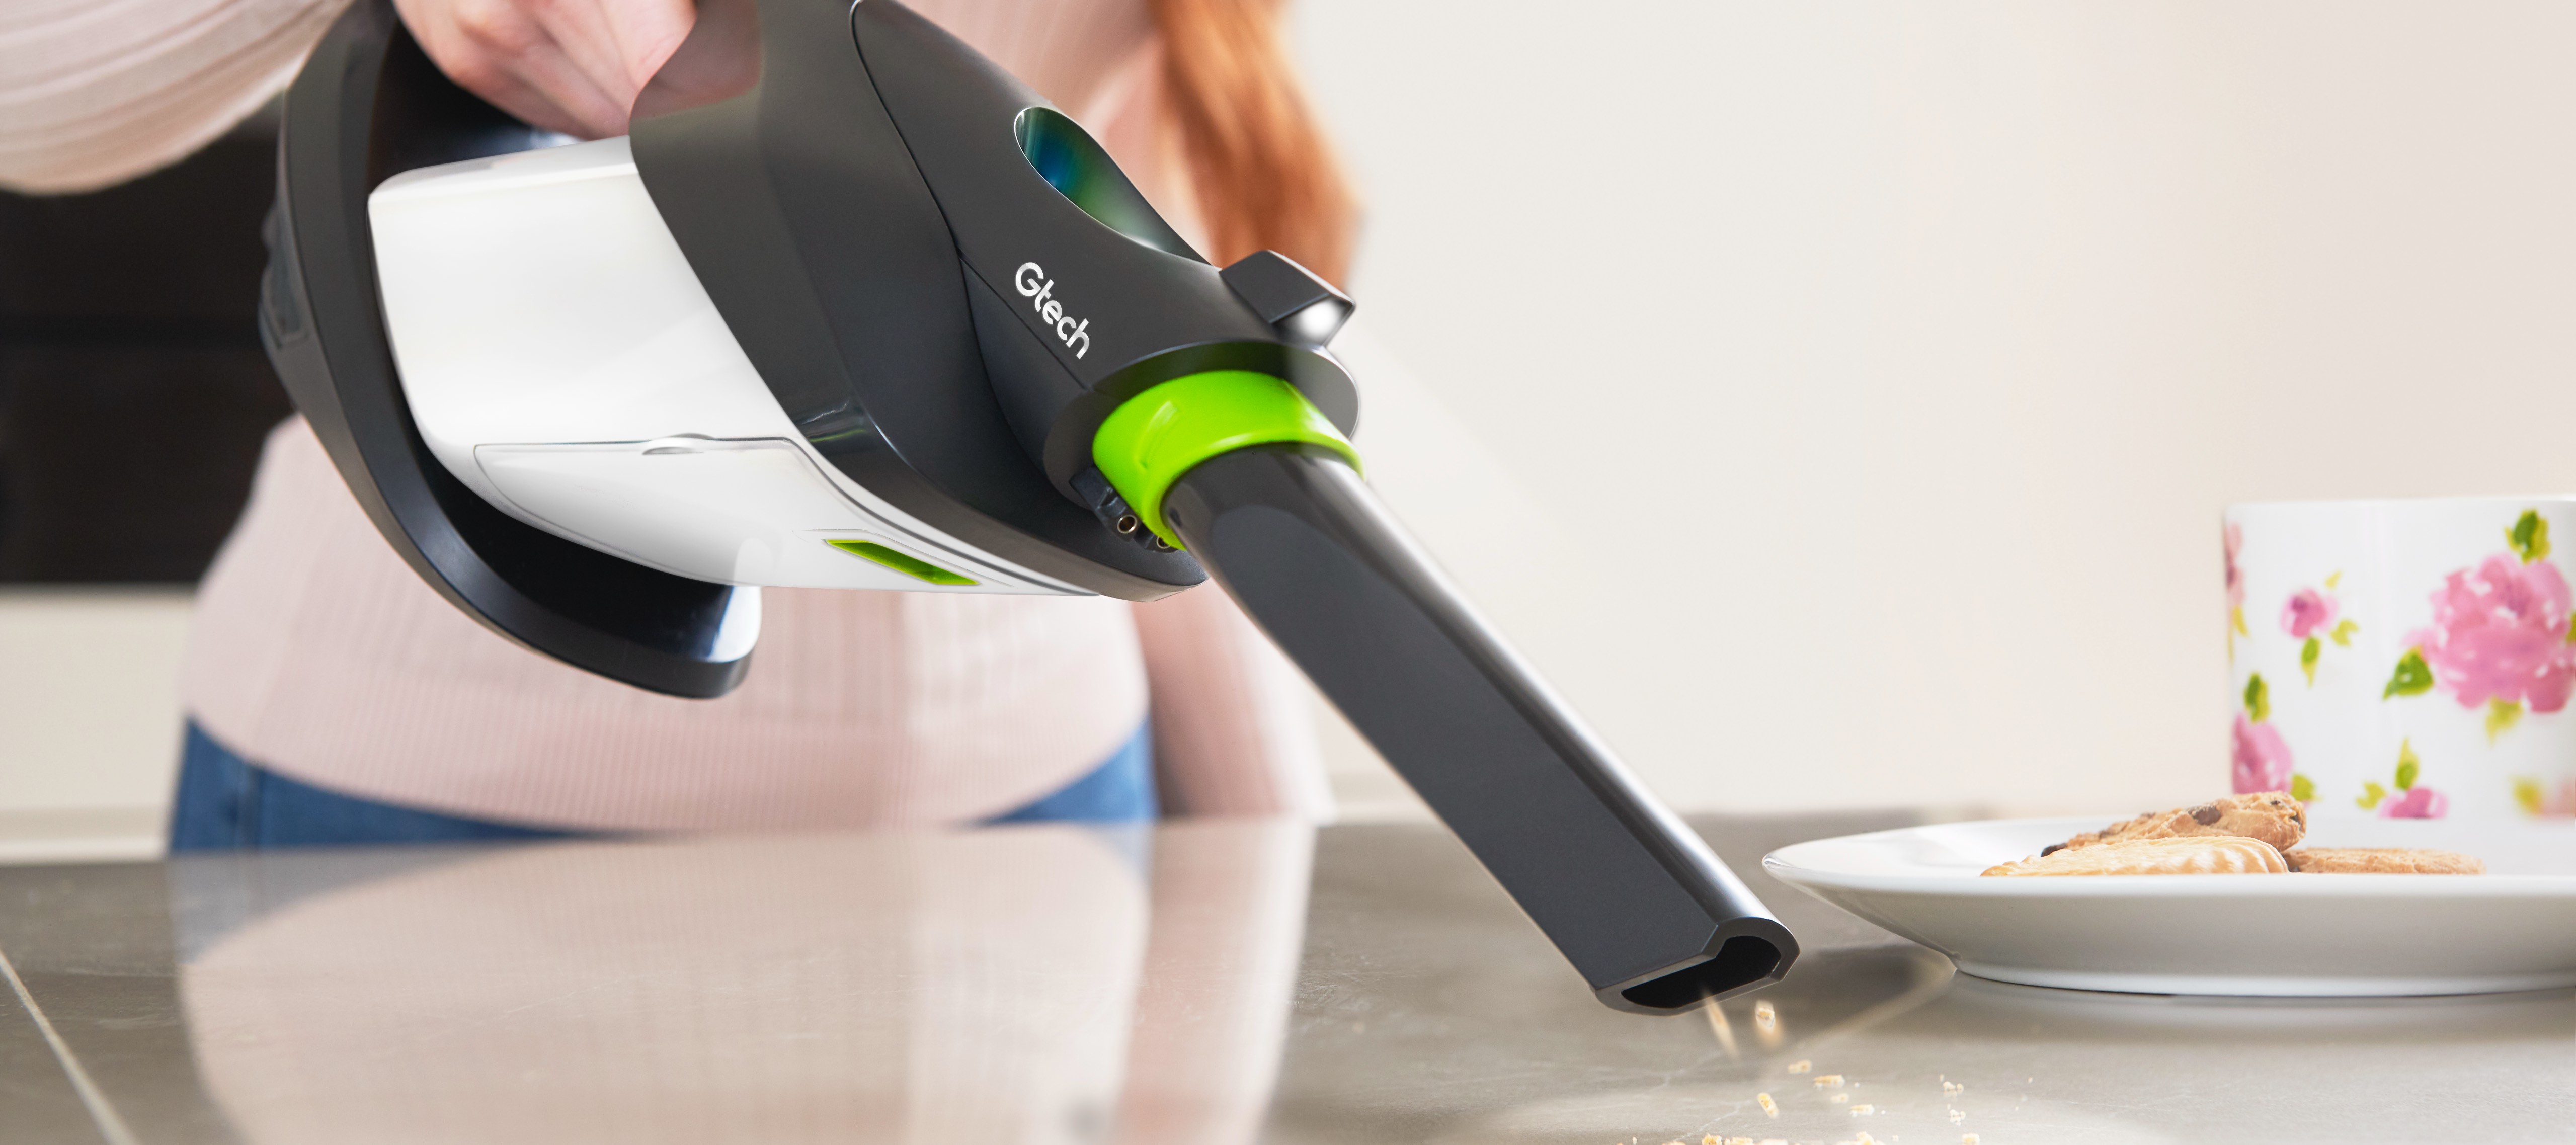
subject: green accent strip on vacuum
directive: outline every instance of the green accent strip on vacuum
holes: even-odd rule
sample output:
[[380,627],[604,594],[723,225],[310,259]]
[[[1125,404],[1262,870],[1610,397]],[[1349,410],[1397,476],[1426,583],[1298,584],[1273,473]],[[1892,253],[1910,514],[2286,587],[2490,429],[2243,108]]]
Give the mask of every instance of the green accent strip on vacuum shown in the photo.
[[1093,462],[1151,532],[1175,547],[1182,547],[1161,514],[1166,493],[1191,467],[1220,454],[1265,444],[1300,443],[1330,448],[1358,469],[1359,457],[1351,442],[1301,393],[1284,380],[1257,372],[1226,370],[1192,374],[1156,385],[1122,404],[1104,420],[1093,442]]
[[971,586],[979,583],[975,580],[928,563],[878,543],[854,540],[827,540],[830,546],[933,584],[948,586]]

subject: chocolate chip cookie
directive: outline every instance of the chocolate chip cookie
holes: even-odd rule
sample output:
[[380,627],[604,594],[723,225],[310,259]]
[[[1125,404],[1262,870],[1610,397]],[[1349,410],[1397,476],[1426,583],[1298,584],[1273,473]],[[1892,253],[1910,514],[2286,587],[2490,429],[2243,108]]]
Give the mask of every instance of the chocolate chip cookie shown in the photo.
[[2133,819],[2078,835],[2041,853],[2044,857],[2060,849],[2078,849],[2111,842],[2202,836],[2234,836],[2259,840],[2281,851],[2296,846],[2304,836],[2306,824],[2303,804],[2280,791],[2227,796],[2198,806],[2146,813]]

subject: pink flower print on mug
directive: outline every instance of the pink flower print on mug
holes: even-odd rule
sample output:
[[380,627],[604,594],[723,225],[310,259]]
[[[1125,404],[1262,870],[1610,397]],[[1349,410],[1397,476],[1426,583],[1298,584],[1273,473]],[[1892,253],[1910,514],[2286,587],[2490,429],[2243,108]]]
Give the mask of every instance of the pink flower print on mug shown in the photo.
[[[2254,503],[2229,506],[2220,524],[2229,601],[2232,662],[2227,669],[2226,781],[2241,791],[2280,789],[2307,803],[2319,820],[2376,821],[2385,831],[2425,817],[2449,823],[2576,819],[2576,550],[2552,552],[2553,541],[2576,533],[2576,495]],[[2233,628],[2240,604],[2248,635]]]
[[2445,817],[2450,801],[2437,790],[2418,785],[2422,762],[2411,747],[2411,740],[2402,740],[2393,778],[2398,792],[2392,798],[2388,789],[2376,782],[2365,782],[2363,795],[2355,802],[2365,810],[2376,809],[2382,818],[2404,818],[2431,819]]
[[2235,792],[2242,794],[2288,790],[2292,786],[2293,758],[2289,747],[2276,728],[2266,723],[2256,723],[2240,712],[2234,719],[2233,736],[2232,780]]
[[[2340,647],[2349,647],[2351,638],[2360,626],[2348,618],[2339,619],[2341,607],[2337,598],[2315,588],[2300,588],[2285,602],[2280,625],[2293,639],[2303,641],[2300,652],[2300,665],[2309,685],[2313,687],[2325,639]],[[2340,572],[2327,576],[2324,583],[2327,589],[2333,589],[2340,577]]]
[[[2556,565],[2540,560],[2549,553],[2545,522],[2528,512],[2508,534],[2517,551],[2490,556],[2473,569],[2453,571],[2432,596],[2434,626],[2409,635],[2414,648],[2389,685],[2390,694],[2415,694],[2437,681],[2466,708],[2485,706],[2490,737],[2514,725],[2526,711],[2549,714],[2564,710],[2576,685],[2576,645],[2570,645],[2571,591]],[[2410,661],[2418,658],[2432,679],[2409,675]]]
[[2227,522],[2223,528],[2226,588],[2228,606],[2229,646],[2230,660],[2234,658],[2235,638],[2241,635],[2250,635],[2243,616],[2243,606],[2246,593],[2244,575],[2238,559],[2244,540],[2242,525]]
[[2312,588],[2302,588],[2292,595],[2285,605],[2282,617],[2282,627],[2295,639],[2306,639],[2329,628],[2339,612],[2339,604],[2335,599]]
[[2523,776],[2514,778],[2511,783],[2513,796],[2517,805],[2527,814],[2538,816],[2576,816],[2576,779],[2562,780],[2554,794],[2548,790],[2542,781],[2533,777]]
[[2380,815],[2385,818],[2439,819],[2448,811],[2448,799],[2433,788],[2419,786],[2400,793],[2382,804]]
[[2267,722],[2270,714],[2268,686],[2259,673],[2251,675],[2243,694],[2244,710],[2236,715],[2233,726],[2232,779],[2234,790],[2239,794],[2289,790],[2296,784],[2292,751],[2277,729]]

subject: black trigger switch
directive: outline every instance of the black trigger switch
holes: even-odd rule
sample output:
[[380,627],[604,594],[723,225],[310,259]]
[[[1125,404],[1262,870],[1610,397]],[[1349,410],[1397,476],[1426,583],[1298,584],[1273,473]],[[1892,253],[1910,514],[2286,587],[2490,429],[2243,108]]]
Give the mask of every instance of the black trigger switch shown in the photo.
[[1355,309],[1355,303],[1323,279],[1275,251],[1261,250],[1222,269],[1221,276],[1229,287],[1284,338],[1292,342],[1322,348],[1338,333]]

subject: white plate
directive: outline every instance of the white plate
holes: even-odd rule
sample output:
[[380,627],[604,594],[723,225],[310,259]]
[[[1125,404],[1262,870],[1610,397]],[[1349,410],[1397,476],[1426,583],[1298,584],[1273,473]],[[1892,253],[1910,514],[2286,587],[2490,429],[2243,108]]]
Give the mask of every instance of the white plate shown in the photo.
[[2491,873],[2481,876],[2345,875],[2210,875],[1982,878],[1978,872],[2125,815],[1942,824],[1806,842],[1765,857],[1768,872],[1825,901],[1948,955],[1968,975],[2030,985],[2143,993],[2296,996],[2424,995],[2512,991],[2576,985],[2576,823],[2468,824],[2440,821],[2336,821],[2315,825],[2307,841],[2316,846],[2413,846],[2456,850],[2483,858]]

